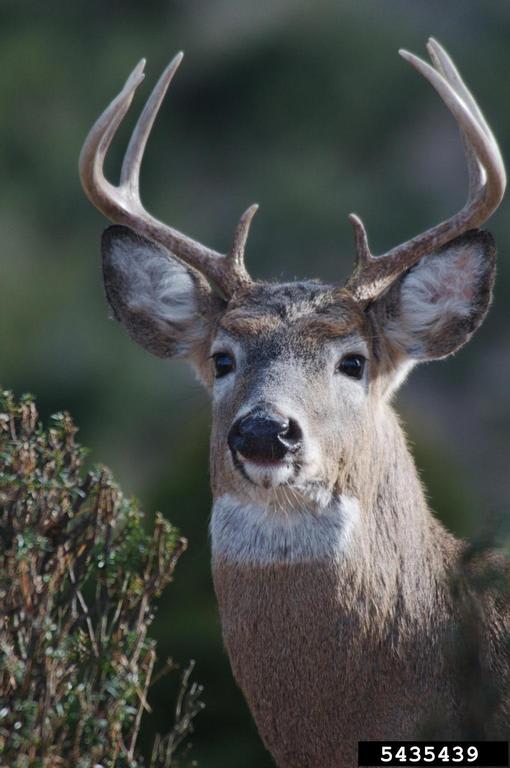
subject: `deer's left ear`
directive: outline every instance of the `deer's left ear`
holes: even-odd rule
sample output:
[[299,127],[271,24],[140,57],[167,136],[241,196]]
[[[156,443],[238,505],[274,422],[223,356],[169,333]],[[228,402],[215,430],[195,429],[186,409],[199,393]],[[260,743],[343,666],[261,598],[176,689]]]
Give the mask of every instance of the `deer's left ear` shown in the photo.
[[415,361],[439,359],[452,354],[466,342],[483,321],[491,301],[495,272],[495,244],[492,236],[486,231],[473,230],[450,242],[436,252],[424,258],[404,275],[371,309],[389,345],[395,352]]

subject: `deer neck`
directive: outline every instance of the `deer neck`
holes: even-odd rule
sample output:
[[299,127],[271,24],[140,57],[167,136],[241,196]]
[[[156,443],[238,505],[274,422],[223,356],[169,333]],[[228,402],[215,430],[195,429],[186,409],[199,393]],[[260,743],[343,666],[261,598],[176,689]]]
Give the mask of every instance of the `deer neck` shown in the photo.
[[409,614],[418,619],[420,612],[428,612],[431,591],[436,579],[442,577],[449,557],[456,548],[454,540],[435,519],[428,508],[415,465],[396,415],[386,404],[377,418],[377,430],[371,430],[370,439],[362,440],[364,448],[346,467],[329,504],[321,509],[297,496],[294,506],[280,509],[239,499],[234,493],[218,494],[214,502],[211,529],[214,574],[227,567],[239,573],[265,573],[303,570],[320,573],[330,572],[335,578],[335,586],[342,586],[342,598],[348,605],[350,597],[359,607],[377,605],[377,614],[391,616],[394,605],[403,601]]
[[[388,409],[380,426],[377,453],[367,452],[349,480],[350,493],[338,494],[325,510],[297,508],[280,517],[252,504],[244,505],[232,495],[219,496],[214,506],[211,527],[214,578],[225,641],[233,671],[247,699],[264,740],[282,766],[353,765],[354,755],[343,756],[344,741],[391,735],[392,717],[400,717],[406,689],[416,691],[422,680],[431,680],[430,668],[439,669],[437,644],[447,605],[446,571],[456,543],[429,512],[411,455],[395,415]],[[374,707],[380,686],[385,707]],[[326,733],[335,734],[333,744],[323,742]],[[416,707],[409,706],[410,718],[420,717]],[[309,753],[309,744],[318,744],[316,754]],[[330,728],[324,726],[325,712],[331,720]],[[417,723],[409,721],[409,735]]]

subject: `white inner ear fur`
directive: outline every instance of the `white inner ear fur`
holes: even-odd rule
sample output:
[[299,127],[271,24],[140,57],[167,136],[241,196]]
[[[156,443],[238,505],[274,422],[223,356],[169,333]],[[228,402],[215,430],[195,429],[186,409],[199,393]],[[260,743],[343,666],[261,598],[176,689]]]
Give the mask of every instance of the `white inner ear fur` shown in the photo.
[[118,240],[113,247],[110,258],[113,266],[124,276],[125,293],[124,298],[128,307],[134,311],[141,310],[157,322],[172,324],[177,323],[186,323],[196,319],[198,309],[196,291],[193,281],[185,267],[167,251],[155,245],[138,245]]
[[486,268],[484,249],[472,244],[464,244],[423,258],[418,264],[403,280],[400,293],[400,310],[398,316],[386,323],[386,332],[389,339],[395,346],[417,358],[426,355],[426,339],[435,336],[455,317],[468,317],[472,311],[480,280]]

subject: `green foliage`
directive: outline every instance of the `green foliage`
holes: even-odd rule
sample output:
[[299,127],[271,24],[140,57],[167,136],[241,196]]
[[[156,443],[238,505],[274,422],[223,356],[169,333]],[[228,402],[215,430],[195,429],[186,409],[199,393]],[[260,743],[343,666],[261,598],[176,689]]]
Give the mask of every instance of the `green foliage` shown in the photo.
[[[171,579],[178,558],[187,544],[161,515],[157,515],[152,535],[145,532],[142,513],[135,502],[124,497],[104,467],[84,473],[85,450],[75,442],[76,428],[68,414],[56,414],[47,432],[42,428],[32,397],[23,397],[18,403],[9,392],[0,393],[0,676],[0,768],[51,768],[61,766],[119,768],[168,768],[175,765],[175,750],[192,728],[192,720],[201,708],[199,685],[188,686],[192,665],[185,671],[176,709],[176,723],[167,738],[157,738],[149,764],[137,752],[137,739],[156,660],[155,643],[147,634],[154,612],[154,602]],[[174,668],[168,661],[159,674]]]

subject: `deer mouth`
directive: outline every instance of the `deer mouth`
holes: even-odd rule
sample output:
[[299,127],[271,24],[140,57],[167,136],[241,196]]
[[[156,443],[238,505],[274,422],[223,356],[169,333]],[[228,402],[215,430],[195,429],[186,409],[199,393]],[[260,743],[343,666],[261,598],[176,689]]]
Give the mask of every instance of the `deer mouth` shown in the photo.
[[299,469],[296,463],[287,459],[249,458],[245,457],[240,453],[236,451],[231,451],[232,458],[234,466],[244,479],[253,485],[267,489],[289,484],[296,479]]

